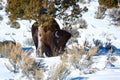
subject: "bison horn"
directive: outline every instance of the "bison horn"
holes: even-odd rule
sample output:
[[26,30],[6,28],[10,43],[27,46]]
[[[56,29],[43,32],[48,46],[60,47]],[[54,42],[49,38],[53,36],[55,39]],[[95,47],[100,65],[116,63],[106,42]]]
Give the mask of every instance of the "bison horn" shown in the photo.
[[58,31],[55,32],[55,37],[59,38]]

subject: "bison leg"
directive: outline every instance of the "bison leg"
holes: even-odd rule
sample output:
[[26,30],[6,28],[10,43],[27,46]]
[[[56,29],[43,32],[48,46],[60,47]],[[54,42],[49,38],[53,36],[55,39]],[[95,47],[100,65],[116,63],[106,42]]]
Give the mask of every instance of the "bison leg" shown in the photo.
[[52,51],[50,47],[46,45],[44,45],[43,48],[43,53],[45,53],[45,55],[49,57],[53,56]]
[[[33,39],[36,49],[38,48],[38,37],[36,36],[35,35]],[[37,33],[37,32],[36,31],[36,33]]]
[[53,55],[51,50],[50,47],[45,45],[46,44],[41,43],[41,47],[38,48],[36,52],[38,57],[46,57],[42,54],[44,54],[48,57],[52,57]]
[[42,48],[43,43],[41,41],[42,36],[41,35],[41,27],[38,27],[38,35],[37,33],[38,39],[38,47],[36,51],[36,55],[39,57],[43,57],[43,54],[42,51],[43,53]]

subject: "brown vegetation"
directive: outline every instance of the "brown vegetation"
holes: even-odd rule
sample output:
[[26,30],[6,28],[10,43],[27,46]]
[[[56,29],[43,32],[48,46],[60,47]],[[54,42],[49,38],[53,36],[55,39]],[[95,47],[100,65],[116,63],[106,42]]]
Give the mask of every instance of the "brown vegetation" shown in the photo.
[[8,56],[10,51],[13,49],[16,44],[15,42],[9,41],[3,41],[5,42],[0,42],[0,53],[1,57],[7,57]]
[[108,8],[118,7],[118,0],[98,0],[100,5],[102,5]]

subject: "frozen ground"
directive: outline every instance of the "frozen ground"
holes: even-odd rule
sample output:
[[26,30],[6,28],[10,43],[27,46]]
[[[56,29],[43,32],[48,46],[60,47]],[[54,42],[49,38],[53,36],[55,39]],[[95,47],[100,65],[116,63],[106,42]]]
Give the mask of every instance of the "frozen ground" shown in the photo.
[[[90,4],[86,4],[82,6],[87,6],[89,10],[88,12],[83,14],[83,18],[86,20],[88,25],[87,29],[79,29],[80,35],[82,37],[78,38],[78,43],[81,45],[83,45],[84,41],[87,40],[93,45],[92,40],[95,39],[102,40],[100,41],[107,42],[111,42],[118,50],[120,47],[120,27],[118,27],[114,25],[110,25],[110,18],[107,16],[103,19],[96,19],[94,18],[95,14],[94,14],[97,9],[98,4],[97,0],[93,0]],[[105,54],[104,56],[98,56],[93,58],[94,63],[95,62],[92,66],[94,68],[98,68],[97,72],[93,74],[89,74],[85,75],[86,74],[79,74],[81,73],[77,70],[73,70],[69,76],[65,80],[100,80],[120,80],[120,56],[115,56],[117,61],[112,64],[110,64],[105,68],[107,58]],[[0,15],[4,16],[2,21],[0,21],[0,41],[9,40],[16,40],[14,41],[19,42],[25,47],[29,45],[25,45],[24,42],[27,38],[31,38],[30,28],[33,23],[34,22],[29,23],[31,22],[23,20],[18,20],[19,24],[20,22],[21,28],[19,29],[14,29],[9,27],[11,26],[7,25],[7,24],[9,20],[8,17],[4,11],[4,9],[2,10],[0,10]],[[0,80],[11,80],[9,79],[17,80],[27,80],[24,78],[19,77],[23,74],[15,73],[17,74],[15,74],[11,72],[6,68],[5,64],[9,64],[9,63],[8,59],[4,58],[0,58]],[[47,65],[51,65],[55,63],[59,62],[59,58],[57,57],[53,57],[51,58],[46,58],[45,61]],[[5,8],[6,5],[3,1],[3,7]],[[14,32],[17,35],[13,35]],[[7,0],[2,0],[5,1]],[[105,14],[107,15],[107,13]]]

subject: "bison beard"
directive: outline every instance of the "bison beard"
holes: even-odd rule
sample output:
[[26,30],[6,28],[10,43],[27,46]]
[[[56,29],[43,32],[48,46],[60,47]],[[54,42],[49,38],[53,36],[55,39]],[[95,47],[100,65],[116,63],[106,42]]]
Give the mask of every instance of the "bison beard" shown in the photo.
[[[59,53],[64,51],[65,46],[67,42],[71,36],[72,35],[68,32],[64,30],[60,30],[59,26],[56,21],[55,23],[54,21],[55,26],[54,24],[52,28],[52,24],[46,31],[43,26],[41,27],[36,27],[34,24],[32,27],[32,34],[33,40],[35,44],[37,51],[36,49],[37,56],[42,57],[43,57],[43,53],[47,54],[45,55],[49,57],[53,56],[57,56]],[[54,26],[54,31],[53,29]]]

